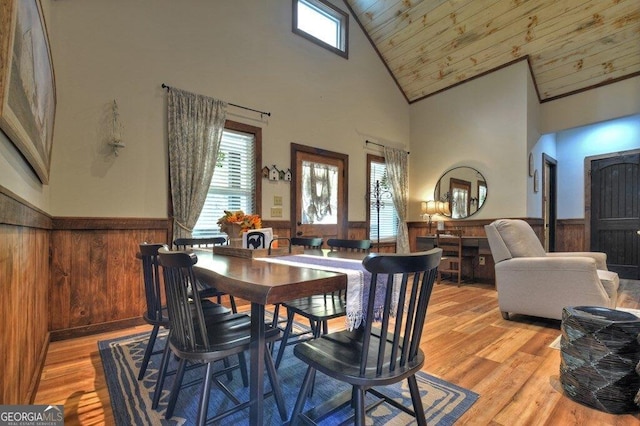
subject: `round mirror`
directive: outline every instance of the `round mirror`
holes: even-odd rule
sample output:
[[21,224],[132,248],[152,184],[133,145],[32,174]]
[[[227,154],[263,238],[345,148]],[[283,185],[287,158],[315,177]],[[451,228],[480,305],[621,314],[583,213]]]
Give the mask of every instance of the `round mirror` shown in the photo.
[[448,170],[441,176],[434,190],[434,199],[439,202],[440,209],[442,214],[453,219],[462,219],[473,215],[481,208],[486,200],[487,192],[487,185],[484,176],[474,168],[462,166]]

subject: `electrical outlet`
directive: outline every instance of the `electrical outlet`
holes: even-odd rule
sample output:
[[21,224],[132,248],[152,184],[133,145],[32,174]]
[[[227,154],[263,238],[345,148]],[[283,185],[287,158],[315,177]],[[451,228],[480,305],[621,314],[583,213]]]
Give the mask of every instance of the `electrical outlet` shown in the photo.
[[484,256],[480,256],[479,259],[479,265],[485,265],[485,258]]
[[272,207],[271,210],[271,217],[274,218],[282,218],[283,214],[283,212],[282,207]]

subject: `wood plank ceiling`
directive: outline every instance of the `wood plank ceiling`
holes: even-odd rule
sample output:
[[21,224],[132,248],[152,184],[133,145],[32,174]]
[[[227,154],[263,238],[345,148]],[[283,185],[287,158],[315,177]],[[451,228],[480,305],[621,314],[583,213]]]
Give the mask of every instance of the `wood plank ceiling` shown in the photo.
[[521,59],[528,59],[541,101],[546,101],[640,74],[640,0],[344,0],[352,13],[366,32],[409,102],[413,102]]

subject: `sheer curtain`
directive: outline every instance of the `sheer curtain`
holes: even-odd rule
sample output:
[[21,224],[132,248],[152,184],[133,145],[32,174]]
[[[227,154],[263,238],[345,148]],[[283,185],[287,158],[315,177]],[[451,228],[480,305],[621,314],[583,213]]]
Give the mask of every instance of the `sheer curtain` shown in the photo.
[[224,126],[227,106],[225,102],[170,87],[168,94],[168,128],[170,184],[173,208],[173,239],[190,237],[204,204],[217,160],[219,146]]
[[391,188],[392,199],[398,216],[399,222],[397,233],[396,253],[410,253],[408,230],[406,223],[408,194],[408,169],[407,152],[403,150],[388,147],[384,147],[384,151],[385,163],[388,177]]

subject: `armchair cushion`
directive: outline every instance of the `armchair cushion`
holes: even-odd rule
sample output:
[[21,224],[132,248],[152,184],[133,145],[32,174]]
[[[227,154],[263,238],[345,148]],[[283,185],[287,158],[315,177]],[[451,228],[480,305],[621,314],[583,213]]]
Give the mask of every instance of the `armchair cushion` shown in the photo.
[[546,255],[545,251],[535,233],[529,224],[522,220],[507,220],[501,219],[495,221],[494,224],[510,253],[512,257],[516,258],[521,257],[542,257]]

